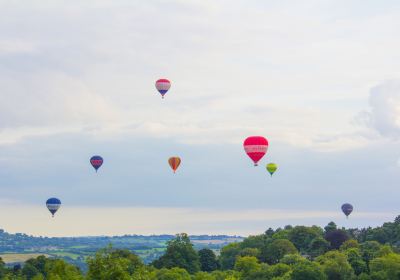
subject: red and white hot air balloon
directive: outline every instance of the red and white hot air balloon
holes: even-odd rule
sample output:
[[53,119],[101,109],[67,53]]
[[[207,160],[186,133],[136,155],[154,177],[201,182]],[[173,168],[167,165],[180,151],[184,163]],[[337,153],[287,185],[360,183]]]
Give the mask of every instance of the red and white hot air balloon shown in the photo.
[[167,79],[158,79],[155,84],[156,88],[159,92],[161,95],[163,99],[165,97],[163,96],[167,93],[171,86],[171,82]]
[[257,166],[262,157],[266,154],[268,147],[268,140],[265,138],[261,136],[251,136],[247,138],[246,138],[243,145],[244,149],[247,154],[253,161],[255,166]]

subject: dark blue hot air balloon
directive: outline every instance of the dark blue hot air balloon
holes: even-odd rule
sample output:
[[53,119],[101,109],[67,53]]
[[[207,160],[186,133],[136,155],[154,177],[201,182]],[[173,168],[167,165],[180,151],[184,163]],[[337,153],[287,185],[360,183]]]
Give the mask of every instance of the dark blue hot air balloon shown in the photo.
[[103,158],[101,156],[95,155],[96,156],[92,156],[90,160],[91,165],[95,168],[96,172],[100,168],[103,163]]
[[61,201],[59,199],[55,198],[50,198],[46,201],[46,205],[48,209],[51,213],[54,218],[54,215],[60,207],[61,205]]
[[346,215],[347,219],[348,217],[352,212],[353,210],[353,206],[351,204],[347,203],[346,203],[341,206],[342,212]]

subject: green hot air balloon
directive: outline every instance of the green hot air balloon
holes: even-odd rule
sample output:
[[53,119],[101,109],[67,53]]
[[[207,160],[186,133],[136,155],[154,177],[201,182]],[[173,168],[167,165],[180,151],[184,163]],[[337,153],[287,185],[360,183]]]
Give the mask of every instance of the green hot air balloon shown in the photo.
[[266,166],[267,171],[271,174],[271,177],[277,169],[278,168],[277,164],[273,163],[268,163]]

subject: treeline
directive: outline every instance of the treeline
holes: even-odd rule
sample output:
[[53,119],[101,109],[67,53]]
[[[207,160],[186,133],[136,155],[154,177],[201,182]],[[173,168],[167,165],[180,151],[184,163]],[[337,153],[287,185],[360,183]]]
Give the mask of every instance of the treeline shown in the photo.
[[179,234],[169,242],[165,254],[147,266],[140,258],[128,250],[116,249],[110,246],[100,250],[93,256],[87,258],[88,271],[84,275],[78,268],[59,259],[50,259],[43,256],[28,260],[22,267],[7,268],[4,263],[0,263],[0,279],[53,280],[73,280],[77,279],[104,280],[289,280],[391,280],[400,279],[400,216],[390,223],[385,223],[382,227],[361,229],[340,229],[332,222],[325,227],[287,226],[282,229],[269,229],[263,234],[249,237],[240,242],[230,244],[222,248],[218,256],[210,249],[195,250],[187,234]]

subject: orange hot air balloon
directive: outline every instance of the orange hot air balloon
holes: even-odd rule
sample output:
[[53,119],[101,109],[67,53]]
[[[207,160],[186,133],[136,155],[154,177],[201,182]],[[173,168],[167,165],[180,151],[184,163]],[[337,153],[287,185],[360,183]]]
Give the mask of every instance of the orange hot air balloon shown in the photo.
[[168,162],[170,166],[174,172],[175,173],[181,162],[181,159],[178,157],[170,157],[168,161]]

